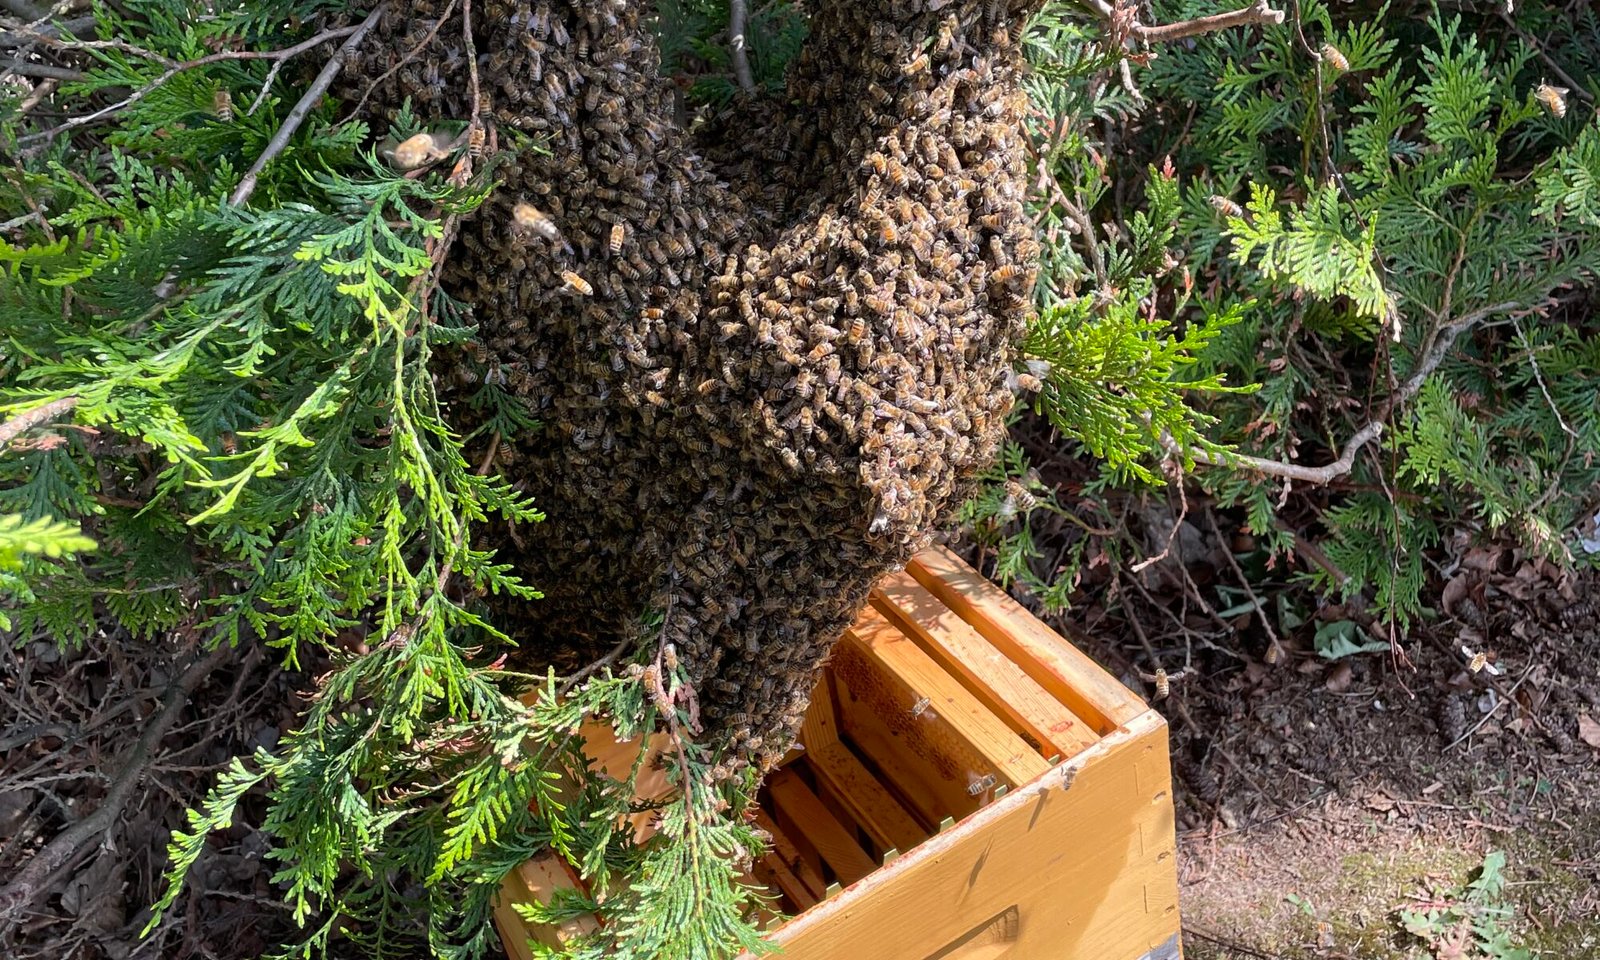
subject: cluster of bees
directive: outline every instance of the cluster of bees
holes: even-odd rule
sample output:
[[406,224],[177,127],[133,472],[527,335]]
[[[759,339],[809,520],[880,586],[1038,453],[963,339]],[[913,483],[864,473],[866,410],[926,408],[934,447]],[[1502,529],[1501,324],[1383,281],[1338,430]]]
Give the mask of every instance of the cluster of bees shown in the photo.
[[[637,2],[621,0],[483,0],[472,7],[485,121],[541,141],[502,168],[498,192],[462,229],[443,281],[450,294],[473,303],[481,345],[441,381],[502,377],[546,425],[540,433],[500,439],[497,465],[540,503],[546,522],[502,531],[494,544],[546,597],[499,619],[519,635],[525,655],[563,671],[640,632],[641,613],[652,608],[696,686],[702,720],[736,763],[775,763],[799,726],[820,665],[884,572],[901,567],[968,493],[997,452],[1014,395],[1007,383],[1035,277],[1036,242],[1024,213],[1019,31],[1028,11],[999,0],[836,0],[815,4],[812,31],[780,101],[740,104],[687,132]],[[348,68],[357,92],[376,81],[367,112],[379,129],[408,96],[417,116],[465,118],[470,102],[456,5],[424,0],[386,17]],[[452,409],[464,428],[472,427],[471,384],[460,386]]]

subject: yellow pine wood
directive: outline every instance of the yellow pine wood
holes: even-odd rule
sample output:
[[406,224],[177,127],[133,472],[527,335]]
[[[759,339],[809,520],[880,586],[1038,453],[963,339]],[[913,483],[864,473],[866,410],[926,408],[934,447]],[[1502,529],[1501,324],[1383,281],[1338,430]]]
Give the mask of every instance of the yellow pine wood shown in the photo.
[[1074,755],[1100,738],[1092,727],[1043,687],[973,627],[908,573],[903,571],[881,580],[872,600],[903,632],[982,700],[990,710],[1007,718],[1015,729],[1032,739],[1044,754]]
[[908,567],[915,579],[975,628],[1026,673],[1079,716],[1092,723],[1102,736],[1145,711],[1145,704],[1087,656],[946,548],[933,546],[917,555]]

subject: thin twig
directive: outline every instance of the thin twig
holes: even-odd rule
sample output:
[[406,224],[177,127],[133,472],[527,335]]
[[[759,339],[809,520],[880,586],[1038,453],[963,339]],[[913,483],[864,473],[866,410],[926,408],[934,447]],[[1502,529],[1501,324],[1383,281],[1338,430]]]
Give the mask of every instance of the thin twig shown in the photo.
[[449,0],[446,6],[427,33],[393,65],[369,83],[360,98],[351,110],[340,122],[347,122],[356,117],[377,87],[412,60],[436,37],[439,30],[449,18],[454,9],[457,0]]
[[1498,711],[1500,707],[1511,700],[1512,696],[1516,691],[1531,674],[1536,663],[1528,667],[1505,695],[1499,696],[1492,708],[1487,712],[1471,727],[1443,749],[1447,752],[1469,738],[1488,722]]
[[1264,604],[1256,595],[1247,577],[1232,552],[1230,545],[1225,541],[1212,511],[1207,509],[1206,516],[1209,526],[1218,543],[1225,558],[1254,607],[1258,619],[1268,636],[1270,643],[1267,658],[1268,664],[1275,664],[1281,661],[1283,649],[1280,639],[1272,625]]
[[1282,24],[1286,16],[1282,11],[1271,9],[1266,0],[1258,0],[1252,6],[1233,11],[1193,19],[1172,24],[1152,26],[1135,25],[1134,36],[1147,43],[1169,42],[1239,26],[1262,24]]
[[18,870],[0,891],[0,923],[13,923],[41,892],[47,878],[78,855],[86,845],[105,836],[124,809],[147,766],[150,755],[175,722],[192,694],[210,674],[227,660],[232,651],[230,647],[220,646],[209,654],[194,661],[168,688],[162,710],[146,727],[114,779],[106,795],[94,812],[60,833]]
[[469,124],[469,131],[477,130],[481,125],[481,91],[476,49],[472,27],[471,0],[462,0],[462,35],[469,72],[471,113]]
[[1459,335],[1491,316],[1526,308],[1522,303],[1502,302],[1473,311],[1441,327],[1434,335],[1413,373],[1385,403],[1378,416],[1354,434],[1345,444],[1338,459],[1321,467],[1307,467],[1303,465],[1226,452],[1214,454],[1203,450],[1185,450],[1164,431],[1160,437],[1161,444],[1175,456],[1187,456],[1196,463],[1238,467],[1269,475],[1283,477],[1323,486],[1353,470],[1356,456],[1365,445],[1381,436],[1385,428],[1383,420],[1390,412],[1414,398],[1429,375],[1435,371]]
[[58,417],[74,409],[79,404],[79,397],[69,396],[60,398],[13,417],[0,426],[0,451],[4,450],[16,437],[26,431]]
[[285,149],[290,139],[308,114],[324,95],[346,60],[387,10],[388,4],[384,2],[377,5],[362,23],[353,30],[323,68],[285,119],[283,124],[247,172],[230,198],[230,205],[241,206],[255,190],[259,176],[269,162]]
[[64,132],[87,125],[141,101],[180,73],[219,62],[238,60],[285,60],[335,39],[349,36],[361,27],[342,27],[326,31],[296,45],[276,51],[225,51],[172,65],[153,80],[137,89],[121,100],[85,115],[72,118],[53,128],[18,138],[19,144],[52,139]]
[[1501,11],[1500,16],[1511,29],[1518,35],[1561,82],[1565,84],[1572,94],[1590,103],[1595,103],[1595,98],[1587,90],[1546,53],[1537,40],[1522,29],[1507,12]]
[[748,58],[746,47],[747,12],[744,0],[729,0],[729,33],[732,63],[736,79],[741,90],[748,94],[755,94],[757,90]]

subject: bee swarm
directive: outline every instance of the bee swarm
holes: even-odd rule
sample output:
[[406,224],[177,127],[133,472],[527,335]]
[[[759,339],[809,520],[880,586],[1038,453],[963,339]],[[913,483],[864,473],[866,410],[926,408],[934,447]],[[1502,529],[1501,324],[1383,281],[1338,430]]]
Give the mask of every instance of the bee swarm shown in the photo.
[[[640,631],[640,613],[655,608],[695,687],[707,736],[731,745],[737,762],[775,764],[799,725],[820,665],[883,573],[904,566],[995,458],[1013,396],[1007,384],[1035,273],[1036,243],[1024,212],[1019,35],[1034,1],[1015,8],[1004,0],[824,0],[812,6],[812,33],[780,100],[741,103],[692,134],[674,125],[675,103],[638,1],[482,0],[472,6],[486,123],[540,137],[549,152],[525,150],[501,170],[498,191],[462,229],[443,286],[474,305],[483,350],[447,370],[461,427],[473,426],[472,381],[500,375],[546,426],[532,435],[501,438],[496,465],[534,496],[548,520],[498,533],[494,544],[546,598],[515,611],[526,654],[568,670]],[[471,104],[459,14],[441,0],[426,0],[388,12],[347,69],[351,100],[377,81],[365,113],[382,123],[409,96],[417,116],[465,119]]]

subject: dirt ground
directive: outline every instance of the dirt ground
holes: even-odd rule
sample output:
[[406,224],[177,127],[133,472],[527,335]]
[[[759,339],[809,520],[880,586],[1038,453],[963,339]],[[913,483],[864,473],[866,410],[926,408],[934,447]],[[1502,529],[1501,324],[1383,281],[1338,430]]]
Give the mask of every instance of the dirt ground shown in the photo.
[[[1595,578],[1573,578],[1509,549],[1468,549],[1444,584],[1438,611],[1400,647],[1406,661],[1378,652],[1330,664],[1291,634],[1276,665],[1270,665],[1248,614],[1231,623],[1234,637],[1190,603],[1184,620],[1160,615],[1154,606],[1182,609],[1172,596],[1204,596],[1205,561],[1187,563],[1195,590],[1180,591],[1157,571],[1144,603],[1133,604],[1150,643],[1170,671],[1188,655],[1197,671],[1171,685],[1171,697],[1156,704],[1172,722],[1187,957],[1193,960],[1349,958],[1353,960],[1474,960],[1495,957],[1467,944],[1429,944],[1404,932],[1397,911],[1449,898],[1495,850],[1507,855],[1504,929],[1534,957],[1600,959],[1600,587]],[[1135,689],[1154,698],[1146,647],[1128,622],[1091,604],[1064,619],[1087,634],[1082,642]],[[1463,647],[1490,652],[1492,666],[1474,674]]]
[[[1600,577],[1568,575],[1508,548],[1462,547],[1439,569],[1437,608],[1398,648],[1328,663],[1310,648],[1315,624],[1353,615],[1323,604],[1299,629],[1281,632],[1282,654],[1269,665],[1264,629],[1251,612],[1222,618],[1216,605],[1231,574],[1198,513],[1182,537],[1185,561],[1156,564],[1134,581],[1120,573],[1125,596],[1087,579],[1080,603],[1058,622],[1131,687],[1153,699],[1155,665],[1179,675],[1159,705],[1172,723],[1187,955],[1192,960],[1349,958],[1353,960],[1493,960],[1490,954],[1429,946],[1403,932],[1396,911],[1449,897],[1494,850],[1507,855],[1506,930],[1535,957],[1600,959]],[[0,659],[0,889],[71,831],[110,825],[40,877],[21,922],[0,930],[0,956],[22,960],[244,960],[293,935],[265,860],[261,798],[251,797],[236,825],[215,837],[175,908],[149,940],[136,936],[158,891],[167,836],[228,757],[272,744],[293,722],[305,680],[275,669],[268,651],[196,665],[195,638],[176,635],[153,642],[101,636],[74,654],[36,641]],[[1305,607],[1315,600],[1285,570],[1263,575],[1257,587],[1271,604],[1283,592]],[[115,816],[97,814],[129,769],[138,771]],[[1462,647],[1490,654],[1492,668],[1474,674]],[[194,696],[168,712],[175,683],[191,682]],[[1218,529],[1237,548],[1237,522],[1218,511]],[[140,741],[163,716],[166,725],[141,759]]]

